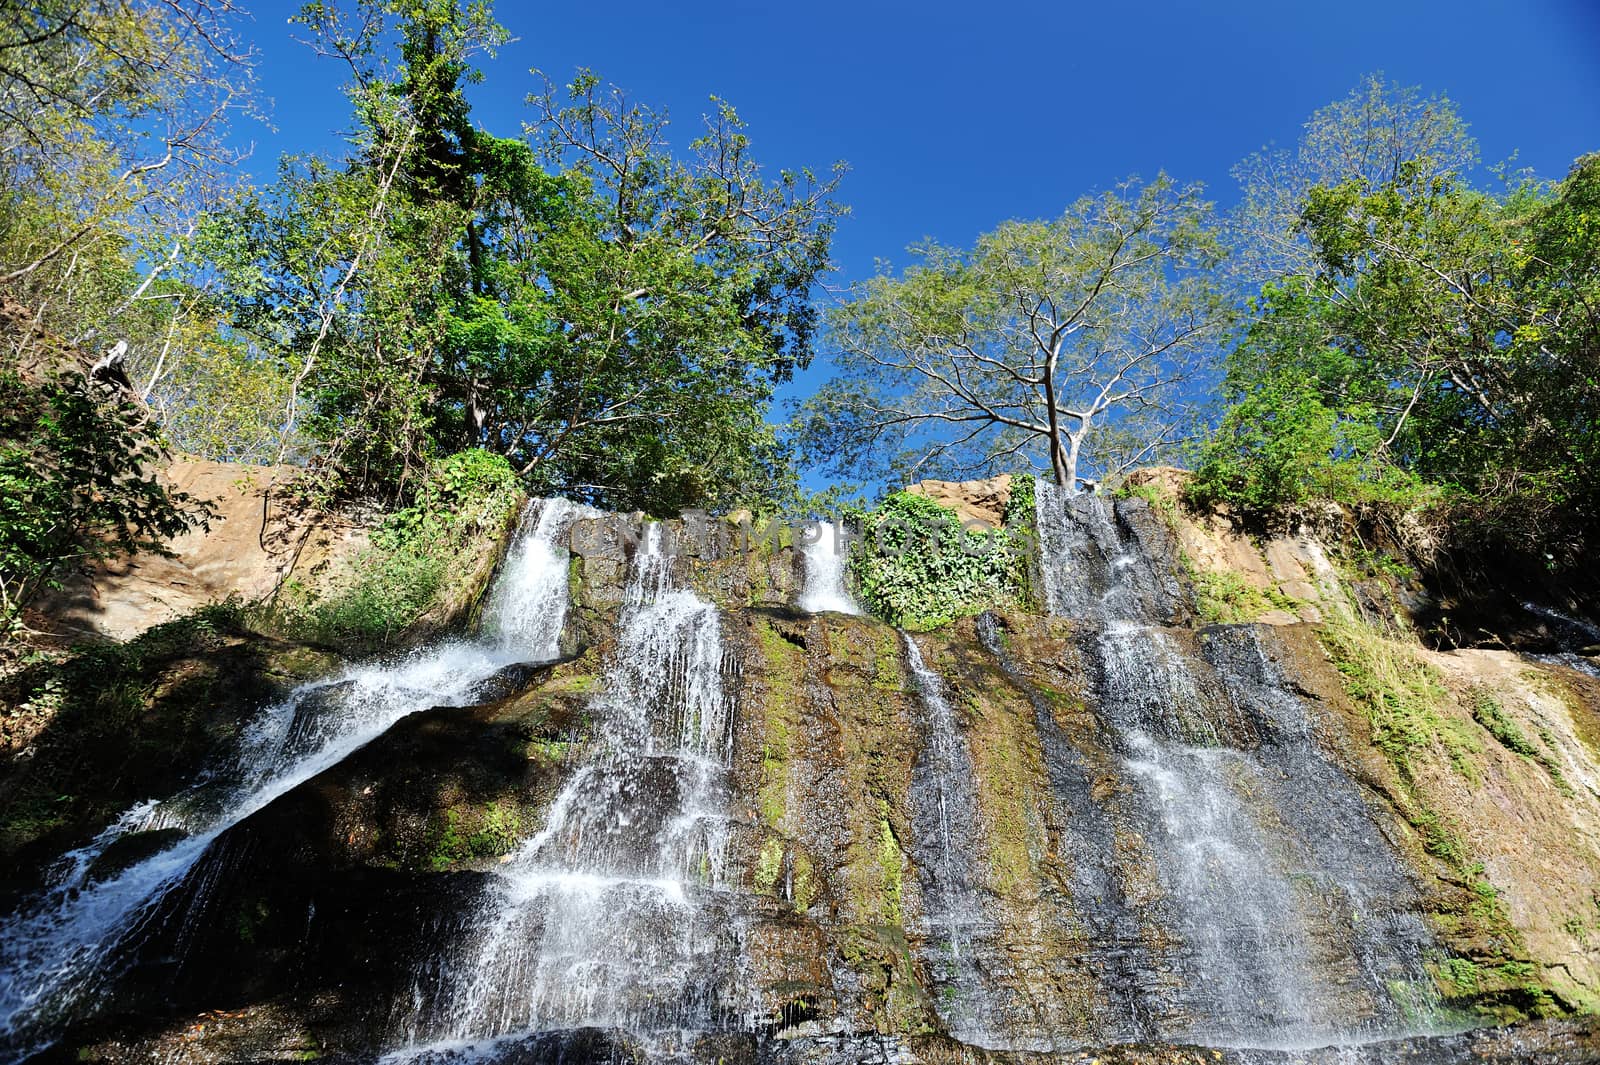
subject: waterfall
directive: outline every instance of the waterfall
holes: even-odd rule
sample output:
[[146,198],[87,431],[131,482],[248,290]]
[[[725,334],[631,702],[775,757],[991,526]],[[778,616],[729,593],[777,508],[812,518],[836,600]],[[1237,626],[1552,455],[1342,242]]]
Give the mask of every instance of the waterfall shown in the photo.
[[799,609],[808,613],[833,612],[858,615],[859,609],[846,590],[844,583],[845,552],[842,531],[830,522],[815,521],[804,525],[796,538],[804,559],[804,586],[798,602]]
[[436,973],[419,976],[422,1008],[407,1024],[404,1055],[448,1055],[463,1046],[516,1034],[602,1026],[670,1047],[692,1041],[697,1033],[742,1026],[744,1008],[733,997],[740,946],[725,869],[727,778],[732,739],[731,705],[722,683],[724,654],[717,608],[690,591],[673,585],[673,556],[663,551],[661,526],[649,525],[633,561],[615,649],[590,709],[597,730],[588,755],[553,802],[545,824],[500,866],[472,924],[482,931]]
[[994,931],[980,897],[980,873],[987,838],[979,812],[972,760],[946,697],[941,679],[926,664],[915,638],[902,631],[906,660],[927,718],[928,743],[914,770],[911,797],[918,822],[933,821],[930,832],[920,822],[915,843],[924,885],[924,904],[928,943],[927,962],[937,982],[949,990],[936,997],[942,1018],[953,1036],[966,1043],[994,1047],[1005,1043],[993,1019],[998,990],[979,968],[973,941],[991,939]]
[[[353,666],[325,680],[302,685],[281,702],[260,712],[245,730],[237,756],[188,791],[167,801],[138,803],[85,847],[59,860],[46,891],[0,923],[0,1050],[23,1052],[49,1045],[54,1029],[91,1011],[119,974],[116,960],[169,893],[184,882],[217,837],[279,796],[337,763],[408,715],[433,706],[472,704],[490,679],[509,666],[555,658],[566,601],[567,561],[556,541],[580,511],[561,499],[532,503],[494,591],[489,634],[479,639],[446,641],[384,663]],[[157,828],[178,829],[186,834],[171,845],[101,880],[89,875],[96,858],[121,836]]]
[[569,601],[568,551],[558,542],[576,518],[595,518],[600,512],[558,498],[525,509],[491,596],[481,628],[502,647],[528,657],[532,661],[551,661],[558,657]]
[[1421,960],[1433,943],[1417,912],[1416,890],[1352,782],[1316,746],[1304,706],[1271,664],[1252,626],[1212,627],[1195,636],[1164,629],[1176,602],[1166,578],[1175,561],[1137,528],[1143,503],[1122,505],[1094,496],[1065,497],[1043,484],[1037,495],[1043,583],[1051,613],[1081,619],[1081,646],[1090,668],[1101,728],[1131,787],[1107,799],[1109,817],[1136,828],[1165,891],[1140,920],[1180,937],[1178,982],[1144,986],[1137,1011],[1161,1038],[1234,1046],[1283,1047],[1327,1045],[1395,1033],[1408,1022],[1427,979]]

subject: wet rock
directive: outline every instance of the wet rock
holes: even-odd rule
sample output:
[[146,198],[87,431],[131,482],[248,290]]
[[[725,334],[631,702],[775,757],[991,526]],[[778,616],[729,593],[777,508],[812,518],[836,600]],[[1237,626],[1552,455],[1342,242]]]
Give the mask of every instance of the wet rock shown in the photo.
[[180,829],[166,828],[131,833],[120,837],[103,850],[89,867],[88,876],[89,881],[109,879],[130,866],[164,850],[183,838],[187,834]]

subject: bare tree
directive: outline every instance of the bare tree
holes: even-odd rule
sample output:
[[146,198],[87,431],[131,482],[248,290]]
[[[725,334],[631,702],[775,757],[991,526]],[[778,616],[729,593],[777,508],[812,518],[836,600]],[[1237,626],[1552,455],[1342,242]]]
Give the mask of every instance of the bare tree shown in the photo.
[[1054,221],[1007,222],[965,252],[928,243],[914,249],[923,260],[899,277],[880,276],[857,287],[829,319],[839,376],[807,404],[803,433],[812,454],[825,455],[837,473],[910,475],[934,472],[979,472],[1021,457],[1046,463],[1057,485],[1073,491],[1086,470],[1103,477],[1118,474],[1174,442],[1188,426],[1193,388],[1227,319],[1227,307],[1210,273],[1220,246],[1198,186],[1178,187],[1164,174],[1147,185],[1131,179],[1104,195],[1080,199]]

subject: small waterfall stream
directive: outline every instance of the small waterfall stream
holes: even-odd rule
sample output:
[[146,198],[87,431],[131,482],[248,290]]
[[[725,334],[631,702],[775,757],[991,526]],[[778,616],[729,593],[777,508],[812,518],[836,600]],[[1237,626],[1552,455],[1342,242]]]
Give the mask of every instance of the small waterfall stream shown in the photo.
[[545,825],[502,864],[473,924],[483,930],[445,965],[418,997],[431,1003],[409,1025],[399,1057],[448,1056],[509,1035],[600,1027],[628,1032],[662,1057],[689,1052],[696,1034],[744,1026],[736,975],[740,932],[724,871],[728,834],[726,765],[731,754],[732,721],[717,608],[673,582],[673,556],[663,548],[661,526],[651,524],[635,556],[614,652],[591,708],[597,731],[590,754],[553,802]]
[[833,612],[858,615],[861,611],[846,590],[844,581],[845,551],[843,531],[831,523],[817,521],[804,524],[797,532],[796,541],[804,559],[804,584],[798,603],[799,609],[808,613]]
[[[236,757],[189,791],[166,801],[138,803],[86,846],[63,857],[46,893],[0,923],[0,1050],[21,1053],[47,1045],[60,1025],[93,1011],[101,994],[119,974],[117,960],[126,941],[137,937],[168,894],[185,882],[212,844],[226,830],[372,740],[402,718],[431,706],[472,704],[487,681],[510,665],[553,660],[558,654],[569,580],[564,552],[553,545],[582,509],[556,498],[530,505],[496,586],[481,639],[440,643],[389,662],[354,666],[330,678],[299,687],[283,701],[262,711],[246,729]],[[175,843],[103,879],[90,878],[95,859],[123,835],[160,828],[184,832]]]
[[1171,620],[1177,597],[1167,575],[1172,561],[1120,520],[1113,503],[1095,496],[1068,497],[1041,482],[1036,498],[1045,594],[1052,613],[1082,621],[1084,656],[1094,667],[1099,717],[1131,787],[1115,815],[1139,827],[1165,891],[1151,919],[1183,940],[1181,981],[1175,988],[1146,984],[1138,1012],[1152,1017],[1158,1036],[1223,1045],[1266,1047],[1316,1046],[1370,1039],[1414,1025],[1427,980],[1421,961],[1433,942],[1418,918],[1399,916],[1416,892],[1351,781],[1317,749],[1303,705],[1289,692],[1250,626],[1218,627],[1200,632],[1198,657],[1159,626]]
[[973,941],[993,938],[993,925],[984,909],[980,876],[987,850],[978,803],[973,762],[938,675],[926,665],[916,638],[902,631],[906,660],[927,718],[928,744],[914,769],[911,796],[919,820],[933,820],[933,833],[920,832],[916,846],[923,875],[926,936],[930,944],[927,961],[937,983],[947,990],[937,996],[942,1019],[957,1039],[980,1046],[998,1046],[1006,1042],[992,1019],[998,991],[979,966]]

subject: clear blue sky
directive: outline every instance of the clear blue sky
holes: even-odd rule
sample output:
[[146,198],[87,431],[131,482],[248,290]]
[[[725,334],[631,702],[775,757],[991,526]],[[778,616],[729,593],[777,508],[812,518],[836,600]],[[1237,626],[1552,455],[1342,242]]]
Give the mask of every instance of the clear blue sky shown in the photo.
[[[879,257],[902,262],[904,246],[926,235],[961,244],[1006,218],[1054,216],[1073,198],[1135,172],[1203,181],[1224,207],[1236,197],[1228,171],[1235,162],[1268,142],[1292,143],[1310,112],[1346,93],[1370,70],[1455,98],[1490,163],[1512,155],[1544,176],[1559,177],[1576,155],[1600,149],[1600,0],[1296,0],[1007,3],[750,2],[513,4],[502,0],[496,14],[517,38],[488,66],[486,82],[472,92],[475,122],[503,136],[520,129],[534,66],[560,80],[582,65],[673,115],[678,145],[693,137],[712,93],[731,101],[749,123],[757,156],[771,167],[850,163],[841,198],[852,206],[835,245],[839,284],[865,276]],[[242,1],[256,20],[247,28],[261,52],[260,78],[277,132],[259,131],[253,169],[265,177],[279,151],[337,148],[334,136],[347,120],[336,66],[295,43],[286,20],[298,3]],[[827,371],[818,364],[789,391],[805,392]]]

